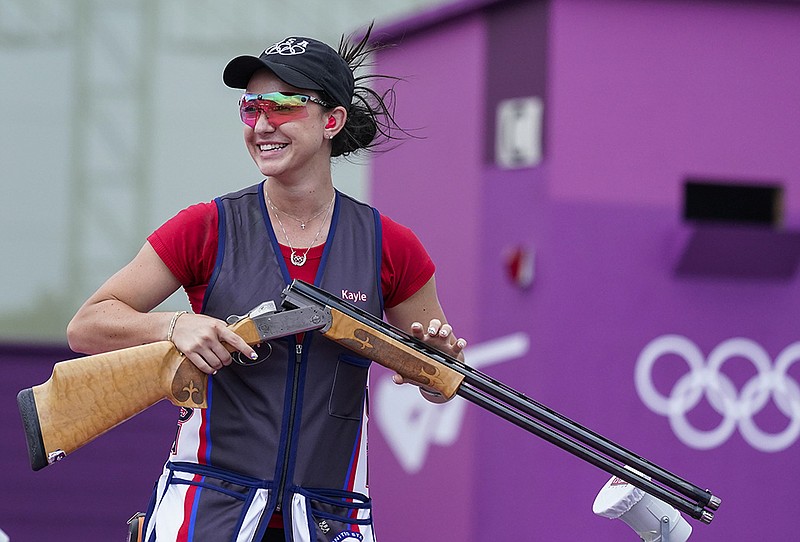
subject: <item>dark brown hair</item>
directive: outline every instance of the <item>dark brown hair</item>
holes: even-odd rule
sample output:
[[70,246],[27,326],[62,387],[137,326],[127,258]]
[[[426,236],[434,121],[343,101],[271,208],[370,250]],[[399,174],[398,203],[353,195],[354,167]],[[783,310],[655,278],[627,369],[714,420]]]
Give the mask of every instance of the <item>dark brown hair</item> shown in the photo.
[[[344,127],[332,140],[332,157],[345,156],[362,149],[374,152],[379,145],[388,141],[402,139],[409,134],[396,123],[394,116],[394,105],[395,93],[394,86],[401,78],[392,76],[368,73],[355,73],[371,65],[370,57],[373,53],[392,46],[387,44],[371,42],[370,37],[374,23],[371,23],[361,38],[356,40],[355,34],[341,37],[338,52],[354,72],[355,86],[353,99],[348,110],[348,116]],[[389,89],[379,92],[366,84],[377,80],[390,81]]]

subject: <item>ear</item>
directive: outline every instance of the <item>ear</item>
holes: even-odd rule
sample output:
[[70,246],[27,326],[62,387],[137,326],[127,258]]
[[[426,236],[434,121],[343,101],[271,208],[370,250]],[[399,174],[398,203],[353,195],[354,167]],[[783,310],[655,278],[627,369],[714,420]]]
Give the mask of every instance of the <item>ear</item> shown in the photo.
[[327,122],[325,126],[324,137],[327,139],[331,139],[344,127],[347,117],[347,111],[344,107],[338,106],[329,112]]

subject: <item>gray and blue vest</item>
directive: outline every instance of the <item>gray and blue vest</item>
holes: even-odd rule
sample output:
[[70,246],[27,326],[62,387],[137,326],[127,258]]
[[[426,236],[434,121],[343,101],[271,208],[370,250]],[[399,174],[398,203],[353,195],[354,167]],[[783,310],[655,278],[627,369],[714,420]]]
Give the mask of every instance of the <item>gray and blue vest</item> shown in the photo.
[[[276,489],[299,487],[346,489],[354,454],[360,440],[369,362],[328,340],[317,332],[306,333],[300,345],[294,336],[271,342],[273,352],[267,360],[258,365],[246,367],[233,364],[210,379],[209,390],[208,464],[279,484]],[[230,314],[243,314],[264,301],[273,300],[280,306],[280,293],[291,280],[267,212],[262,183],[246,189],[216,199],[220,230],[217,262],[204,301],[203,313],[225,320]],[[381,252],[380,217],[376,210],[338,192],[331,224],[315,285],[337,295],[343,291],[366,293],[366,301],[360,303],[361,308],[381,317],[383,308],[380,280]]]
[[[150,542],[179,540],[249,542],[260,540],[275,509],[283,512],[286,540],[297,542],[329,542],[347,539],[374,542],[371,507],[366,480],[366,395],[369,361],[330,341],[317,332],[307,332],[300,341],[295,335],[270,342],[272,353],[260,364],[249,366],[232,364],[208,379],[208,409],[182,410],[177,441],[155,490],[147,514],[144,538]],[[221,319],[245,313],[265,301],[273,300],[279,305],[282,291],[291,279],[270,221],[261,184],[215,199],[219,216],[218,254],[201,312]],[[336,295],[359,291],[357,306],[379,317],[383,314],[383,303],[380,280],[381,258],[381,223],[378,211],[337,191],[332,222],[314,284]],[[260,349],[264,357],[269,349]]]

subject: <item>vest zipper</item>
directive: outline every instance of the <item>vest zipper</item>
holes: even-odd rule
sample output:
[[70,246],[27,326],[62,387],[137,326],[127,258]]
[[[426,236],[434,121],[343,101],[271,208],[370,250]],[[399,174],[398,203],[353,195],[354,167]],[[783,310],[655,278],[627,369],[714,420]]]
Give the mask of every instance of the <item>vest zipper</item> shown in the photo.
[[282,508],[283,496],[289,464],[289,458],[292,446],[292,438],[295,419],[295,412],[296,408],[299,384],[299,376],[302,358],[302,344],[298,343],[295,347],[295,360],[289,418],[289,423],[287,429],[287,444],[285,448],[280,480],[278,487],[278,498],[276,506],[276,512],[280,512]]

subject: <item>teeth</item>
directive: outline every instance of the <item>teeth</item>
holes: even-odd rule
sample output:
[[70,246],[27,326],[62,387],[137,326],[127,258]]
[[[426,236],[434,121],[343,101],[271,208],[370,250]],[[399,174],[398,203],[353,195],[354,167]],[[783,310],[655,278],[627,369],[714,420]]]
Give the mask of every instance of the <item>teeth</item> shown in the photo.
[[272,151],[281,149],[287,146],[287,144],[263,144],[258,146],[261,151]]

